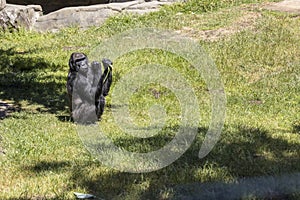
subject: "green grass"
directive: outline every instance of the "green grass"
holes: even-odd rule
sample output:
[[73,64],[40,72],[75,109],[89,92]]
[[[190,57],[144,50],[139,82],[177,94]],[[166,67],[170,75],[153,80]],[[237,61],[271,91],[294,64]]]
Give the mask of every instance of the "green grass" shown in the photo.
[[[202,1],[192,0],[185,4],[178,4],[164,8],[160,11],[142,16],[126,15],[111,17],[102,27],[93,27],[84,31],[72,27],[56,33],[38,33],[22,30],[15,32],[0,32],[0,97],[2,101],[12,102],[22,110],[14,112],[0,122],[0,199],[73,199],[73,191],[91,193],[106,199],[169,199],[175,197],[174,186],[194,182],[205,183],[219,181],[226,183],[232,183],[242,177],[275,176],[300,173],[300,62],[300,22],[298,16],[267,11],[260,8],[265,1]],[[198,129],[199,133],[189,150],[179,159],[169,166],[155,172],[135,174],[120,172],[104,166],[85,149],[77,133],[75,124],[69,121],[65,86],[69,55],[76,51],[82,51],[88,54],[92,48],[114,34],[137,27],[151,27],[166,28],[178,31],[187,27],[197,31],[214,30],[230,26],[250,11],[262,15],[255,21],[254,28],[231,34],[212,42],[203,40],[196,34],[192,35],[215,61],[224,82],[227,99],[227,116],[220,140],[207,157],[200,160],[197,156],[210,122],[210,99],[204,82],[184,59],[156,50],[147,50],[128,54],[114,61],[114,87],[118,80],[135,66],[153,62],[173,67],[193,87],[199,103],[201,118]],[[129,107],[136,124],[145,125],[149,124],[148,108],[153,104],[163,104],[168,114],[166,125],[156,137],[145,139],[138,139],[124,134],[113,120],[111,111],[114,107],[109,96],[104,116],[100,124],[118,146],[131,151],[146,152],[160,148],[173,139],[178,128],[180,108],[179,102],[170,90],[157,84],[150,84],[141,88],[132,96]],[[300,194],[296,193],[288,194],[286,198],[297,199]],[[260,199],[250,194],[246,199]],[[254,6],[243,3],[256,3]],[[6,154],[1,154],[2,149]]]

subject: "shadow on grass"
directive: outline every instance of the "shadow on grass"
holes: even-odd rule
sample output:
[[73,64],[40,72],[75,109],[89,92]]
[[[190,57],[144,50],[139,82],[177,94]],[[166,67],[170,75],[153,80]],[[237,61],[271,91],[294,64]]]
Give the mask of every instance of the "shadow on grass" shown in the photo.
[[51,77],[45,72],[61,70],[62,66],[57,66],[47,62],[41,58],[35,58],[30,54],[33,52],[18,52],[13,49],[3,50],[0,49],[0,67],[1,71],[0,76],[0,99],[11,101],[13,101],[15,105],[21,105],[22,101],[26,101],[27,105],[42,105],[42,108],[37,108],[37,111],[54,113],[65,110],[66,101],[65,86],[65,81],[66,77],[56,76]]
[[298,123],[293,125],[293,133],[297,133],[300,134],[300,122]]
[[[146,173],[131,173],[121,172],[107,168],[100,163],[94,160],[76,161],[76,165],[69,161],[57,161],[53,162],[41,161],[34,166],[27,169],[35,173],[37,173],[49,170],[57,172],[67,171],[71,172],[70,179],[70,189],[83,188],[89,193],[105,199],[162,199],[163,192],[169,192],[170,194],[167,199],[177,199],[181,197],[188,199],[202,199],[195,197],[200,196],[210,199],[229,199],[233,196],[237,199],[244,197],[256,197],[260,199],[293,199],[294,195],[290,192],[300,191],[300,180],[288,178],[299,176],[300,168],[300,154],[299,145],[285,140],[273,137],[268,131],[257,128],[239,126],[237,127],[225,127],[220,140],[209,155],[202,159],[197,158],[205,134],[208,129],[202,128],[199,129],[198,137],[189,149],[183,156],[169,166],[157,171]],[[154,141],[137,139],[136,141],[123,139],[123,143],[121,140],[116,142],[125,147],[135,146],[139,150],[140,143],[151,145]],[[163,140],[162,144],[170,140],[169,136],[160,136],[155,139]],[[219,168],[223,169],[224,173],[217,173]],[[200,194],[201,191],[207,191]],[[292,183],[293,187],[289,187]]]
[[[298,176],[300,171],[300,153],[298,144],[294,144],[282,139],[275,138],[267,131],[258,128],[246,127],[236,127],[233,129],[225,128],[220,140],[209,155],[202,159],[198,159],[198,152],[207,129],[199,129],[199,137],[182,157],[170,165],[160,170],[143,174],[137,173],[127,173],[114,170],[103,170],[104,166],[94,161],[90,161],[76,165],[71,166],[58,163],[42,163],[31,169],[36,172],[40,170],[48,170],[52,167],[72,171],[70,179],[73,183],[81,188],[85,188],[88,192],[102,198],[107,199],[117,198],[122,199],[162,199],[162,194],[167,191],[170,191],[170,196],[166,199],[178,199],[182,195],[187,199],[193,199],[200,195],[199,191],[207,191],[204,196],[210,199],[229,199],[234,193],[237,200],[243,197],[256,197],[262,199],[289,199],[294,196],[289,192],[300,191],[300,187],[299,180],[290,179],[285,176],[295,174]],[[292,189],[288,189],[283,183],[292,184],[296,181],[297,183]],[[226,174],[218,174],[215,170],[222,168]],[[135,141],[125,141],[128,146],[134,145]],[[247,187],[248,183],[252,184],[253,188]],[[195,175],[200,172],[204,174],[199,176]],[[249,182],[240,180],[247,178]],[[165,141],[170,141],[168,135]],[[241,193],[240,188],[245,188]],[[138,138],[137,143],[141,142]]]
[[299,194],[300,173],[295,173],[293,174],[287,174],[279,176],[264,176],[247,178],[239,179],[234,183],[215,182],[213,183],[192,183],[174,187],[173,190],[175,194],[173,199],[196,199],[200,200],[213,199],[227,200],[238,199],[251,199],[256,198],[268,200],[281,200],[296,199],[297,192]]
[[59,121],[64,122],[74,122],[70,115],[58,115],[57,118]]
[[42,161],[32,167],[29,168],[29,170],[39,173],[40,172],[51,170],[52,171],[59,171],[65,168],[70,166],[70,162],[62,161],[48,162],[50,161]]
[[43,196],[35,196],[31,197],[22,197],[8,198],[4,200],[66,200],[66,198],[62,197],[53,197],[51,198],[47,197],[47,198]]

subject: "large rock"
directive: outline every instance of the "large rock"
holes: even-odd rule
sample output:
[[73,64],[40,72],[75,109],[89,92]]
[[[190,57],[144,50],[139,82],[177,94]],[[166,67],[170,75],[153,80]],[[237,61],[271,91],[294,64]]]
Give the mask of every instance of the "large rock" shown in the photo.
[[102,5],[97,5],[93,6],[71,7],[62,9],[40,17],[36,22],[33,29],[37,31],[56,31],[63,28],[73,26],[78,26],[81,28],[86,28],[93,25],[100,25],[109,17],[118,12],[117,10],[113,10]]
[[146,2],[142,0],[135,1],[130,1],[122,3],[117,3],[101,4],[89,6],[73,7],[67,7],[40,17],[36,22],[33,29],[39,31],[56,31],[63,28],[73,26],[78,26],[81,28],[86,28],[92,26],[98,26],[105,22],[107,18],[118,13],[125,12],[135,13],[140,14],[156,11],[163,5],[173,3],[164,1],[165,2],[156,1]]
[[[42,10],[41,6],[26,6],[7,4],[7,7],[0,11],[0,26],[6,28],[10,27],[14,28],[18,28],[22,26],[28,29],[32,29],[38,31],[56,31],[60,29],[72,26],[77,26],[81,28],[86,28],[92,26],[100,26],[109,17],[118,13],[128,12],[133,13],[142,14],[150,12],[157,11],[161,6],[183,0],[136,0],[132,1],[128,0],[108,0],[114,3],[92,5],[88,6],[68,7],[55,11],[45,15],[42,15]],[[43,1],[48,2],[58,2],[56,1],[49,1],[41,0],[41,4]],[[87,2],[92,3],[97,0],[84,1]],[[75,3],[81,0],[74,0]]]
[[0,10],[4,9],[6,5],[6,0],[0,0]]
[[[15,4],[25,5],[36,4],[41,5],[45,14],[61,9],[61,8],[79,6],[86,6],[99,4],[116,3],[116,2],[120,3],[134,1],[139,1],[137,0],[7,0],[8,3]],[[179,0],[159,0],[157,1],[166,2],[172,2],[181,1]],[[148,2],[153,1],[154,0],[144,0]]]
[[28,5],[32,5],[32,4],[36,5],[41,5],[45,14],[47,14],[54,11],[65,7],[80,6],[86,6],[96,4],[102,4],[107,3],[110,1],[108,0],[7,0],[7,2],[11,4]]
[[18,29],[21,27],[23,27],[27,29],[31,29],[36,21],[42,14],[42,10],[41,6],[37,5],[33,5],[25,6],[18,5],[6,4],[6,7],[0,11],[0,26],[4,29],[10,29],[8,28]]

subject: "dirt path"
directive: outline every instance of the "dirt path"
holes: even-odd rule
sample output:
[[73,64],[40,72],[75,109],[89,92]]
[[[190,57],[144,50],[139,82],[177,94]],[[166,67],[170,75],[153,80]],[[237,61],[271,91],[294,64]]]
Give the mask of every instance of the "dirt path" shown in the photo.
[[286,0],[276,3],[272,3],[264,7],[266,8],[266,9],[278,11],[285,12],[293,13],[298,14],[300,15],[300,0]]
[[[188,27],[184,27],[183,29],[178,31],[180,33],[187,35],[187,36],[199,38],[206,41],[215,41],[221,38],[232,35],[241,31],[248,29],[252,29],[257,21],[261,16],[262,15],[258,12],[250,11],[254,9],[249,7],[245,9],[247,10],[248,9],[243,16],[234,21],[230,26],[212,30],[196,30],[192,28]],[[261,5],[254,6],[254,7],[262,9],[284,12],[292,13],[300,15],[300,0],[285,0],[280,2],[274,3],[269,3]]]
[[245,14],[241,17],[237,18],[231,25],[217,29],[209,30],[196,30],[192,28],[186,27],[185,26],[182,30],[176,31],[178,32],[187,35],[187,36],[199,38],[206,41],[215,41],[221,38],[232,35],[236,33],[247,29],[251,29],[254,28],[254,25],[257,20],[257,19],[261,17],[261,14],[257,12],[247,11],[245,11]]

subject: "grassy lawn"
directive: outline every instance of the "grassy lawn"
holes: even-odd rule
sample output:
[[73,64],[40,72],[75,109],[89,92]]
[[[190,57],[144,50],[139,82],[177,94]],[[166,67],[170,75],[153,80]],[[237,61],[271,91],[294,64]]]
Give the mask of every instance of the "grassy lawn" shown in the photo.
[[[66,29],[56,33],[36,33],[23,30],[12,32],[0,32],[0,100],[14,105],[14,111],[0,121],[0,199],[74,199],[73,192],[91,193],[102,199],[169,199],[176,198],[175,186],[196,182],[201,183],[221,182],[227,184],[238,182],[242,178],[300,174],[300,19],[297,15],[274,12],[263,9],[265,1],[259,0],[215,1],[204,1],[192,0],[185,4],[176,4],[163,8],[158,12],[141,16],[123,15],[112,17],[102,27],[93,27],[87,30],[80,30],[76,27]],[[160,170],[147,173],[129,173],[117,171],[105,166],[87,151],[78,136],[75,124],[69,120],[68,104],[65,86],[68,69],[68,59],[72,52],[81,51],[89,55],[91,49],[112,35],[138,27],[154,27],[174,30],[192,38],[200,44],[215,62],[224,83],[227,100],[227,114],[221,138],[211,152],[203,160],[197,157],[210,122],[211,102],[205,83],[188,63],[180,57],[157,50],[149,50],[133,52],[114,61],[114,85],[132,68],[147,63],[157,63],[173,67],[193,88],[199,104],[201,117],[196,138],[187,152],[175,162]],[[125,149],[136,152],[148,152],[162,147],[173,138],[178,128],[180,111],[180,103],[171,91],[157,84],[150,84],[139,89],[131,98],[129,107],[136,124],[144,125],[149,123],[148,108],[154,104],[160,104],[164,106],[168,115],[166,125],[156,136],[146,139],[138,139],[124,134],[113,120],[112,111],[114,106],[109,95],[103,119],[100,124],[115,144]],[[286,194],[270,194],[264,199],[300,199],[300,191]],[[248,194],[242,199],[260,199],[265,197]]]

